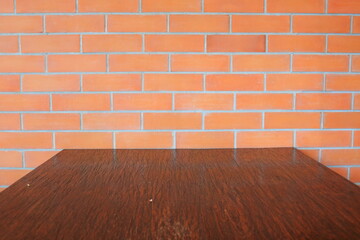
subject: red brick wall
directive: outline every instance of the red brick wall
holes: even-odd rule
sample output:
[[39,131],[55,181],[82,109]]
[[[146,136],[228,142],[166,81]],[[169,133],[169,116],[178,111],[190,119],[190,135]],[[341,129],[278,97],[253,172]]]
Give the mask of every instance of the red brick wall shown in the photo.
[[60,150],[66,148],[219,148],[248,147],[297,147],[352,181],[360,183],[360,0],[108,0],[0,0],[0,188],[6,187]]

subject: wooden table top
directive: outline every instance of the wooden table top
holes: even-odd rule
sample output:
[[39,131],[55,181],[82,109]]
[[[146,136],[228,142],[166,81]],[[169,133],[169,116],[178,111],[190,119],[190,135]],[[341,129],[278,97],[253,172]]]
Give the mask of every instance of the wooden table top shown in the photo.
[[220,239],[360,239],[360,188],[293,148],[271,149],[152,150],[64,150],[18,181],[0,194],[0,239],[88,239]]

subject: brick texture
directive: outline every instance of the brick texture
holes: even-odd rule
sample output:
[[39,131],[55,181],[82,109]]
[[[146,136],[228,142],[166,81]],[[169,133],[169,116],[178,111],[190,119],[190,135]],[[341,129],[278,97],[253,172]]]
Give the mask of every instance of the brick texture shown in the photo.
[[0,191],[19,178],[65,148],[223,148],[246,147],[295,147],[351,181],[360,184],[360,129],[360,0],[354,0],[170,0],[62,0],[0,0]]
[[14,1],[12,0],[0,0],[0,13],[13,13],[14,11]]

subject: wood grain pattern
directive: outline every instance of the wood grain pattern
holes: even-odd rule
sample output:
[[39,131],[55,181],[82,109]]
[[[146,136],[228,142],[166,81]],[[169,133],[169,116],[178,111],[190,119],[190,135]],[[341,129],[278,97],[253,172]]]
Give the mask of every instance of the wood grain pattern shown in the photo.
[[156,150],[64,150],[18,181],[0,194],[0,239],[167,239],[360,239],[360,188],[296,150],[291,148],[278,148],[276,149],[216,149],[202,150],[198,149]]

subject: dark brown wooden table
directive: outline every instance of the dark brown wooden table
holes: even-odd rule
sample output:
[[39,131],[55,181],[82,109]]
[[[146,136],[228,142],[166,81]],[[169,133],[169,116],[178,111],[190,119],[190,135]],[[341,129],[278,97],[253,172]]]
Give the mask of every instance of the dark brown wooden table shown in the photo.
[[89,239],[231,239],[343,239],[360,239],[360,188],[293,148],[279,148],[277,149],[223,149],[201,150],[64,150],[18,181],[0,194],[0,239]]

